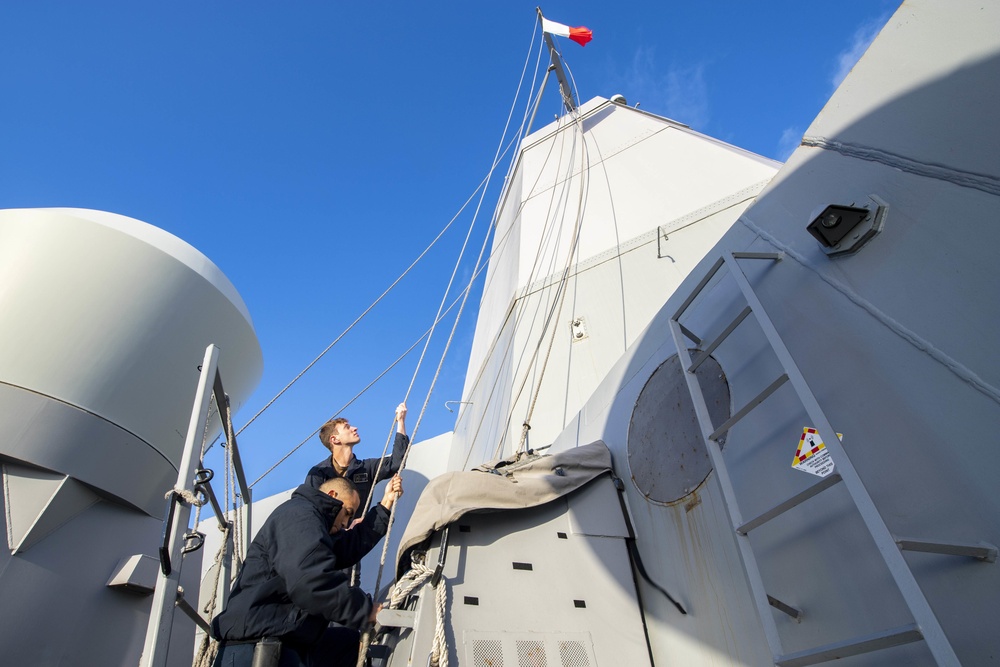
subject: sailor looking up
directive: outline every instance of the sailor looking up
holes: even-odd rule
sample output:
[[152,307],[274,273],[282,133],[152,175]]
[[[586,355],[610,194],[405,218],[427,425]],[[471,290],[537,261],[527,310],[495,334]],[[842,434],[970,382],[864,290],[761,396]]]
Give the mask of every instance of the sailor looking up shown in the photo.
[[354,446],[360,442],[359,430],[343,418],[330,419],[320,428],[319,437],[324,446],[330,451],[331,455],[309,470],[304,483],[317,489],[324,481],[337,477],[345,478],[353,482],[357,488],[362,503],[367,502],[373,486],[382,480],[390,478],[399,471],[410,438],[406,435],[405,420],[407,409],[405,403],[400,403],[396,409],[396,431],[392,454],[383,458],[357,459],[353,453]]
[[252,667],[255,647],[263,660],[269,650],[274,664],[283,667],[356,665],[360,634],[358,630],[373,621],[379,607],[359,588],[349,586],[348,577],[339,570],[357,563],[386,534],[391,508],[402,493],[401,479],[397,474],[387,485],[383,499],[359,524],[346,531],[361,503],[356,487],[346,479],[335,478],[322,484],[318,490],[303,484],[269,516],[252,542],[225,610],[212,621],[213,633],[220,643],[214,667]]

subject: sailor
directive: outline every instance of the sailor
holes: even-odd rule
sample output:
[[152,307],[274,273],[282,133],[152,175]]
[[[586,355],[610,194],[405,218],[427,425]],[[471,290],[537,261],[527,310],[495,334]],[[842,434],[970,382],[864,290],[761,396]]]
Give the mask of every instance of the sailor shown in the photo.
[[331,455],[309,470],[304,483],[317,489],[324,482],[335,477],[342,477],[352,481],[358,490],[362,503],[368,502],[372,487],[380,481],[390,478],[399,471],[405,451],[409,443],[409,438],[406,434],[405,421],[407,410],[405,403],[400,403],[396,409],[396,430],[392,454],[383,458],[357,459],[352,452],[361,439],[357,428],[353,426],[344,418],[336,418],[328,421],[320,428],[319,437],[324,446],[330,451]]
[[360,588],[352,587],[342,569],[359,561],[386,534],[391,507],[402,493],[401,479],[397,474],[388,482],[382,501],[358,524],[346,531],[361,503],[356,487],[340,476],[323,483],[318,490],[303,484],[269,516],[254,539],[225,610],[212,621],[213,634],[220,642],[215,667],[251,667],[256,649],[260,663],[285,666],[355,665],[359,641],[359,629],[374,621],[378,607]]

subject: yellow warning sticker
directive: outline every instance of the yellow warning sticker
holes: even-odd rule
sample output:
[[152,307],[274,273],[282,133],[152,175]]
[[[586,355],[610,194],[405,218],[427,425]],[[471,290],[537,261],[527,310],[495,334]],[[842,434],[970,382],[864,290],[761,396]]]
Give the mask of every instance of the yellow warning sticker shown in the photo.
[[[819,435],[816,429],[805,427],[799,441],[792,464],[794,469],[810,473],[821,477],[825,477],[834,471],[834,464],[829,452]],[[838,432],[838,438],[842,440],[843,435]]]

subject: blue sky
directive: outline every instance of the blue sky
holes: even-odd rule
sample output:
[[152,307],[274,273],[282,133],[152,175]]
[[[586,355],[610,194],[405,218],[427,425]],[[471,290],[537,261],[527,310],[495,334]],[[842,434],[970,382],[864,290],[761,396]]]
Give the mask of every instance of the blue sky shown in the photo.
[[[260,387],[235,422],[241,426],[339,335],[397,277],[451,219],[488,173],[526,61],[532,69],[537,53],[535,2],[503,1],[412,3],[282,2],[9,2],[0,3],[0,208],[66,206],[102,209],[141,219],[175,234],[209,256],[235,284],[251,310],[266,364]],[[584,48],[565,40],[560,44],[583,100],[620,93],[643,109],[679,120],[706,134],[778,160],[787,157],[833,90],[898,5],[898,0],[610,2],[560,0],[542,6],[548,19],[592,28],[595,39]],[[469,208],[405,281],[239,437],[249,476],[254,479],[301,441],[395,360],[431,325],[472,217]],[[393,407],[407,393],[420,347],[344,413],[363,432],[362,457],[380,452],[391,429]],[[442,404],[460,398],[475,317],[474,298],[459,328],[417,436],[419,440],[449,430],[455,418]],[[293,487],[325,452],[314,438],[256,486],[257,498]],[[440,326],[409,398],[412,430],[451,325],[448,320]],[[477,252],[502,178],[499,170],[469,243]],[[560,111],[553,84],[540,108],[536,128]],[[471,261],[464,262],[457,281],[469,280]]]

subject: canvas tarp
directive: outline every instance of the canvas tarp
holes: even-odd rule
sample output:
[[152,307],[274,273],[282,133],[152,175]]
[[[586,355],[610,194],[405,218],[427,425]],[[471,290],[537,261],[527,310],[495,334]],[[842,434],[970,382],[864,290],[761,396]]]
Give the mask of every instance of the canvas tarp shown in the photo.
[[447,473],[430,481],[420,496],[401,540],[396,563],[397,578],[409,570],[409,551],[434,533],[470,512],[520,509],[539,506],[557,499],[583,486],[603,473],[612,470],[611,454],[604,442],[598,441],[591,444],[544,456],[524,454],[484,465],[474,470]]

